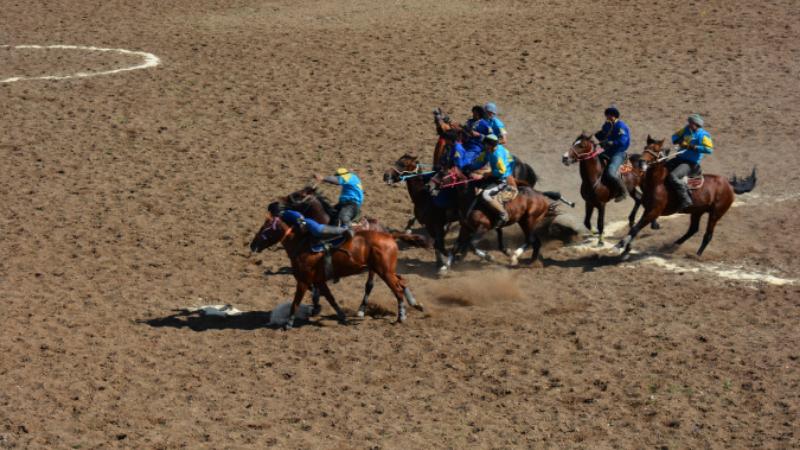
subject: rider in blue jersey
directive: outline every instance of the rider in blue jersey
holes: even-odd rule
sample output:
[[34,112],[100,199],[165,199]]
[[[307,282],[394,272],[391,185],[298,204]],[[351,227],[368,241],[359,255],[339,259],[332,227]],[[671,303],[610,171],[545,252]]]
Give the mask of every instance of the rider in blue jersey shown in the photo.
[[358,176],[345,168],[338,168],[334,176],[322,177],[316,174],[315,177],[318,181],[341,186],[341,193],[336,206],[338,224],[344,226],[349,226],[353,220],[359,216],[364,195],[363,187]]
[[676,132],[672,137],[673,144],[678,144],[682,151],[677,157],[667,162],[667,167],[670,172],[665,183],[676,192],[680,198],[679,211],[692,205],[692,199],[688,192],[688,188],[682,178],[699,171],[700,162],[704,155],[713,153],[714,144],[710,135],[704,128],[704,119],[698,114],[693,114],[688,117],[686,126]]

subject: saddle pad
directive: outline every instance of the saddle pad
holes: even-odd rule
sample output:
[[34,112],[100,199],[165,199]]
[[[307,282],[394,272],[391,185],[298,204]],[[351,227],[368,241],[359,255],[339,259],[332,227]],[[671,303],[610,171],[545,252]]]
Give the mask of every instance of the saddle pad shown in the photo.
[[330,240],[323,241],[313,244],[311,247],[311,251],[314,253],[319,253],[324,251],[327,244],[331,248],[335,248],[341,245],[346,239],[346,237],[340,237]]
[[502,191],[497,194],[497,199],[504,204],[513,200],[518,194],[518,189],[513,186],[506,186]]
[[686,183],[689,190],[695,190],[699,189],[703,186],[704,182],[704,176],[700,175],[702,176],[694,177],[690,177],[686,179]]
[[632,164],[628,161],[627,161],[622,165],[620,166],[619,173],[622,174],[626,174],[632,172],[633,172],[633,168]]

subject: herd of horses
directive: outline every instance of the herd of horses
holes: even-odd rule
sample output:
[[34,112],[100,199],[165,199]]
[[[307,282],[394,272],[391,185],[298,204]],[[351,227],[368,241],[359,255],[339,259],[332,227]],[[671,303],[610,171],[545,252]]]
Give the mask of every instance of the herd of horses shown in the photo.
[[[404,154],[383,174],[386,184],[405,182],[415,213],[404,233],[386,228],[375,220],[366,218],[354,225],[355,235],[331,251],[333,273],[326,271],[322,253],[313,251],[313,238],[269,214],[250,244],[253,253],[281,243],[287,254],[297,284],[286,329],[293,327],[295,314],[306,292],[312,291],[313,315],[320,313],[319,296],[324,296],[336,313],[338,320],[344,324],[347,319],[326,284],[330,280],[368,272],[363,299],[356,315],[364,317],[376,273],[384,282],[397,299],[397,323],[407,319],[404,301],[419,310],[424,308],[414,297],[405,279],[397,274],[398,240],[414,247],[433,247],[439,274],[447,272],[454,260],[471,251],[484,260],[492,260],[491,256],[477,246],[482,236],[493,228],[493,212],[481,203],[479,189],[457,169],[441,167],[442,156],[458,141],[468,136],[457,126],[441,127],[437,124],[438,139],[432,166],[419,161],[419,156]],[[644,151],[631,157],[624,167],[622,176],[629,194],[634,199],[634,207],[629,216],[630,231],[616,246],[623,258],[630,252],[633,239],[646,225],[658,229],[657,218],[678,213],[690,214],[690,228],[674,245],[680,245],[698,232],[701,215],[708,213],[708,225],[697,255],[701,255],[712,238],[715,226],[734,201],[735,195],[751,191],[756,185],[756,171],[743,179],[704,174],[702,183],[690,190],[694,205],[678,212],[679,199],[663,184],[668,172],[665,164],[672,156],[662,140],[652,139],[649,135]],[[515,156],[514,175],[519,193],[505,204],[509,219],[502,227],[517,224],[523,233],[524,243],[511,253],[505,246],[501,227],[496,229],[499,249],[511,258],[511,265],[517,265],[522,254],[531,247],[531,265],[541,265],[541,242],[535,231],[548,219],[555,217],[559,201],[572,205],[557,192],[541,192],[535,189],[537,178],[535,170]],[[593,210],[598,209],[598,241],[602,245],[605,205],[613,197],[610,185],[603,177],[605,164],[599,146],[588,133],[582,133],[562,157],[563,164],[579,163],[582,182],[580,193],[586,204],[584,224],[590,231]],[[317,191],[316,186],[309,186],[277,200],[283,207],[293,209],[320,223],[329,224],[335,213],[329,201]],[[451,225],[456,222],[461,226],[454,246],[449,252],[445,246],[445,237]],[[409,232],[415,221],[424,227],[428,237]],[[439,172],[438,185],[431,189],[431,176]],[[644,209],[643,216],[635,221],[639,207]]]

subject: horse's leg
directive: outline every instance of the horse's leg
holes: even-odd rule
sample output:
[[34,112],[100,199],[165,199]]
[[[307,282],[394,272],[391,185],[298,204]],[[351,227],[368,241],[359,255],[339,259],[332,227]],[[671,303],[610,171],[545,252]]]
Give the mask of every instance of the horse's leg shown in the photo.
[[584,223],[585,227],[589,230],[590,234],[592,231],[591,223],[591,219],[593,212],[594,206],[587,201],[585,203],[585,214]]
[[294,298],[292,303],[290,312],[289,317],[287,321],[284,325],[284,329],[287,330],[293,328],[295,317],[295,315],[304,296],[309,287],[305,282],[298,281],[296,286],[296,290]]
[[721,215],[718,215],[715,210],[709,213],[709,215],[706,230],[700,247],[697,253],[698,256],[701,256],[704,251],[706,247],[712,239],[715,226]]
[[407,223],[407,224],[404,230],[406,233],[410,233],[412,230],[413,225],[416,223],[416,216],[412,216]]
[[470,247],[475,254],[482,259],[486,261],[492,261],[492,258],[490,254],[478,248],[477,245],[485,231],[480,231],[476,230],[469,238],[469,243]]
[[447,255],[447,252],[445,246],[445,233],[444,226],[435,228],[437,228],[433,234],[434,240],[434,246],[436,261],[436,265],[438,269],[438,273],[441,275],[447,272],[452,261],[452,256]]
[[631,249],[631,244],[633,240],[640,231],[654,220],[660,215],[661,209],[653,209],[648,211],[646,210],[642,218],[631,228],[629,232],[615,247],[616,249],[620,250],[623,256],[628,254]]
[[690,220],[690,227],[684,235],[674,242],[674,245],[678,246],[682,244],[687,240],[693,236],[699,229],[699,225],[702,214],[702,212],[692,212]]
[[[383,270],[377,271],[379,275],[395,296],[398,304],[398,309],[397,322],[401,323],[405,321],[407,317],[405,306],[403,302],[404,298],[404,292],[405,290],[398,276],[394,272],[390,272],[387,268]],[[411,299],[413,299],[412,295]]]
[[320,298],[320,294],[318,289],[316,286],[312,286],[311,290],[313,307],[312,308],[311,316],[315,316],[319,315],[321,311]]
[[504,254],[508,256],[509,252],[504,242],[502,228],[497,228],[496,230],[498,242],[498,249]]
[[364,295],[362,302],[357,313],[357,317],[362,318],[365,316],[366,309],[368,301],[368,298],[373,288],[374,284],[374,273],[371,269],[369,272],[367,281],[365,286]]
[[335,300],[330,290],[325,281],[316,284],[319,288],[321,293],[326,299],[336,312],[339,323],[344,324],[347,322],[345,313],[341,309]]
[[634,206],[631,212],[628,217],[629,229],[633,227],[635,222],[636,215],[641,204],[641,196],[634,190],[631,196],[634,201]]
[[604,227],[605,207],[606,207],[605,203],[599,203],[598,208],[597,206],[598,212],[598,218],[597,222],[598,232],[598,246],[604,246],[604,237],[603,235],[604,231]]

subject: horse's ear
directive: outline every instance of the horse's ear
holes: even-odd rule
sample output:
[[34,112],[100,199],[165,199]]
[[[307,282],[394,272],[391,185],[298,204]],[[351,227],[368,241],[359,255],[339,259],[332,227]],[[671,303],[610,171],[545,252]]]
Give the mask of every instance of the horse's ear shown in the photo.
[[655,141],[656,140],[652,139],[651,135],[648,134],[647,136],[647,140],[646,141],[648,146],[654,143]]
[[659,146],[663,146],[665,139],[661,139],[660,141],[657,141],[659,145]]

